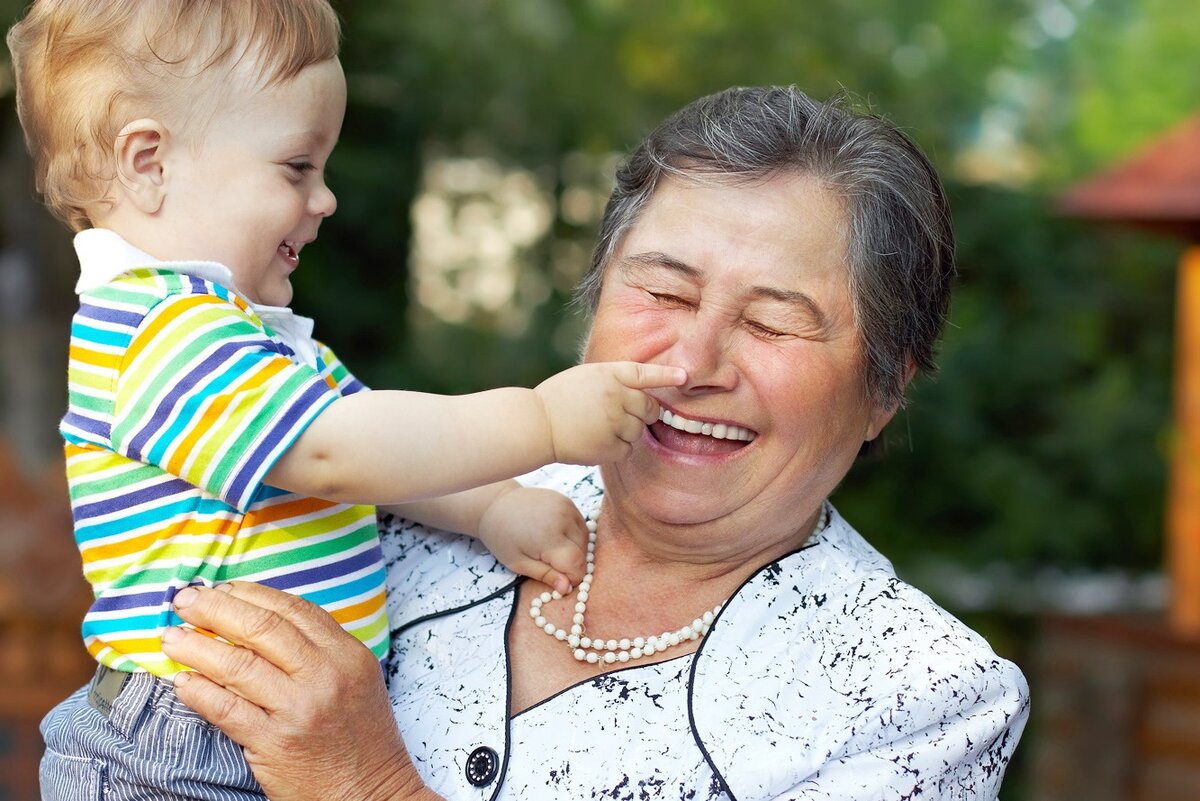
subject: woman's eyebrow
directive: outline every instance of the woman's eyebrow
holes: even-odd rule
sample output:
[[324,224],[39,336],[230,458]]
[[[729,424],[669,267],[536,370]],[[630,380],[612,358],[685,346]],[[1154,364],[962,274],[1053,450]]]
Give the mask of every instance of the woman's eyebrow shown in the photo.
[[674,272],[682,274],[693,280],[699,280],[702,276],[702,272],[698,269],[665,253],[657,251],[646,252],[627,255],[621,259],[621,265],[627,269],[635,269],[639,267],[662,267]]
[[807,317],[812,319],[818,326],[824,328],[828,322],[826,316],[818,304],[807,293],[773,287],[751,286],[748,293],[754,298],[771,300],[799,308]]

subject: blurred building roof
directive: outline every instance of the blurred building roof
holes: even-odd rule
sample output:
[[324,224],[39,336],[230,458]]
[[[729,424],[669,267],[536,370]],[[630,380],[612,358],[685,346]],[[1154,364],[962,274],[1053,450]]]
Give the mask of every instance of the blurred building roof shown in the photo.
[[1103,220],[1146,228],[1200,242],[1200,114],[1184,122],[1128,159],[1101,173],[1070,188],[1060,197],[1059,210],[1066,215]]

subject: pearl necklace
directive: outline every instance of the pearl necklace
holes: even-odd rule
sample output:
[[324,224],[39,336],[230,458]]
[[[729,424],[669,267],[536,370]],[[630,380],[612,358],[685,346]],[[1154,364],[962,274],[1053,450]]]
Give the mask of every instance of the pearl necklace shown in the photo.
[[[724,605],[720,603],[679,629],[659,634],[617,639],[594,639],[584,634],[587,603],[594,574],[597,523],[599,509],[591,511],[585,521],[588,533],[585,576],[579,586],[570,630],[565,630],[548,621],[542,613],[542,606],[550,601],[562,599],[564,595],[557,591],[547,591],[535,596],[531,602],[529,613],[535,625],[547,634],[567,644],[576,660],[590,664],[606,664],[621,663],[662,652],[684,642],[697,640],[705,636]],[[829,506],[823,502],[817,522],[810,536],[824,529],[829,523]]]

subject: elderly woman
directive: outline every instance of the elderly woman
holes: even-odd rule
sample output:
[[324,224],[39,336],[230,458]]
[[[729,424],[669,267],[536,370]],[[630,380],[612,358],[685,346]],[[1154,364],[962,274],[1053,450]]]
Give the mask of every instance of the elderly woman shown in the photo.
[[176,629],[163,649],[207,675],[181,676],[179,695],[239,741],[272,798],[428,798],[993,799],[1027,716],[1027,687],[1018,669],[924,595],[908,585],[826,500],[861,451],[891,420],[915,371],[928,369],[948,304],[954,244],[944,193],[926,157],[891,125],[786,88],[733,89],[693,102],[655,130],[620,169],[581,296],[593,313],[584,358],[662,363],[687,368],[686,385],[652,392],[664,410],[623,461],[594,468],[553,467],[524,478],[526,483],[564,492],[575,500],[592,531],[587,576],[566,598],[533,581],[515,578],[473,540],[425,531],[400,519],[384,523],[393,653],[386,677],[392,704],[367,653],[317,609],[271,590],[244,584],[179,593],[180,615],[245,647]]

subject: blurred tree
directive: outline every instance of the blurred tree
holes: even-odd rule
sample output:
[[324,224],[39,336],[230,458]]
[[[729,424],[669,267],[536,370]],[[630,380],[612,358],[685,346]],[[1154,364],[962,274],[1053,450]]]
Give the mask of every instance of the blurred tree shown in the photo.
[[[487,316],[451,330],[435,323],[413,330],[393,315],[403,307],[408,205],[417,193],[422,160],[433,153],[481,156],[532,171],[561,213],[571,159],[581,153],[596,157],[631,146],[659,119],[696,96],[735,84],[796,83],[819,97],[844,89],[864,92],[864,103],[903,113],[903,123],[937,155],[952,153],[952,144],[971,129],[990,65],[1004,55],[1007,28],[1022,17],[1021,3],[995,7],[996,25],[978,26],[975,16],[951,0],[923,0],[900,7],[880,0],[826,3],[818,15],[807,5],[764,0],[649,5],[625,0],[515,0],[501,4],[469,0],[416,0],[402,4],[339,5],[346,22],[345,60],[350,86],[350,107],[341,146],[333,161],[342,208],[312,254],[361,252],[384,234],[387,258],[338,259],[344,283],[337,296],[353,307],[365,302],[363,313],[322,322],[322,329],[333,342],[361,344],[368,357],[362,369],[367,380],[447,389],[532,380],[567,359],[561,312],[566,281],[559,279],[519,342],[497,342]],[[575,243],[571,277],[581,274],[595,223],[557,213],[548,238],[525,255],[528,269],[550,276],[562,243]],[[300,305],[326,295],[328,283],[319,267],[298,278]],[[468,346],[483,357],[468,365],[451,355]],[[387,306],[395,321],[384,333],[374,321],[388,318]]]
[[[69,321],[76,305],[71,291],[77,272],[65,228],[56,223],[35,199],[32,184],[32,171],[12,99],[12,85],[8,50],[0,50],[0,449],[7,447],[31,478],[56,470],[62,449],[56,426],[66,399],[65,375]],[[0,24],[15,19],[22,4],[14,0],[0,0]]]
[[839,492],[839,501],[885,551],[910,564],[933,555],[979,566],[999,561],[1027,569],[1043,566],[1146,569],[1161,561],[1165,463],[1161,445],[1170,402],[1169,378],[1173,272],[1171,243],[1086,229],[1082,224],[1055,221],[1045,202],[1023,192],[956,186],[951,189],[958,216],[960,279],[940,359],[941,373],[932,380],[917,380],[909,404],[888,431],[889,449],[884,458],[861,465]]

